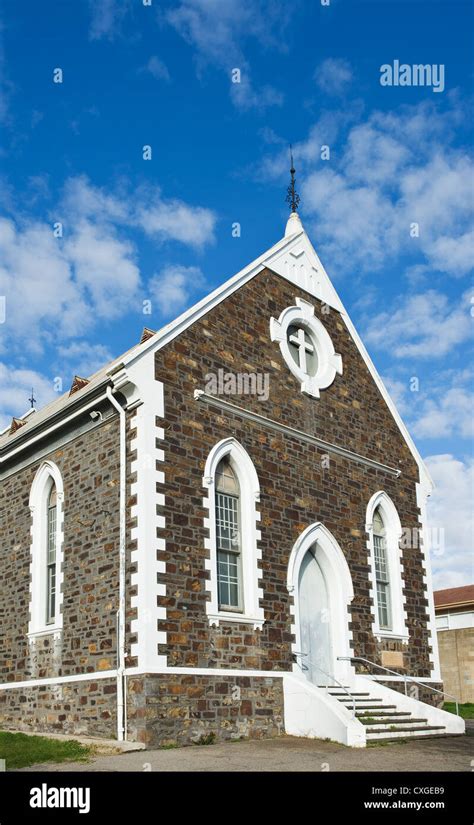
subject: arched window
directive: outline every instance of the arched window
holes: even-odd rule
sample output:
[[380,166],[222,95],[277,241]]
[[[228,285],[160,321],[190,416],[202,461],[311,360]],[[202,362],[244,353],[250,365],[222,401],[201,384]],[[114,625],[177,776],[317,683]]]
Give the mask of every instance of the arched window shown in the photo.
[[234,610],[243,611],[242,590],[240,510],[240,488],[238,480],[230,464],[228,456],[220,461],[216,471],[215,485],[216,493],[216,526],[218,601],[220,610]]
[[374,561],[375,571],[377,603],[379,627],[383,629],[391,629],[392,624],[391,617],[390,594],[390,578],[385,535],[386,535],[383,519],[380,512],[379,506],[374,513],[373,524]]
[[47,528],[46,547],[46,624],[53,624],[56,617],[56,578],[57,556],[57,495],[55,482],[51,480],[51,487],[47,502],[46,524]]
[[397,510],[388,495],[384,491],[380,491],[371,498],[367,509],[366,527],[369,537],[367,545],[369,552],[369,564],[374,610],[373,632],[378,638],[385,637],[404,641],[408,640],[407,618],[405,608],[403,559],[400,544],[402,529]]
[[256,628],[263,626],[264,614],[259,602],[263,594],[259,586],[260,569],[258,565],[261,555],[258,545],[260,533],[256,526],[260,516],[257,510],[257,503],[260,495],[258,477],[250,457],[241,445],[231,437],[218,443],[211,451],[207,459],[203,484],[209,494],[203,502],[210,513],[204,524],[209,531],[209,538],[204,541],[210,557],[206,560],[206,568],[210,571],[207,585],[210,595],[206,608],[210,624],[218,625],[222,621],[232,621],[251,624]]
[[61,591],[62,577],[62,545],[63,539],[62,522],[63,500],[64,495],[61,475],[58,466],[47,460],[40,467],[33,482],[30,494],[30,510],[32,518],[31,537],[32,535],[30,572],[31,576],[31,590],[29,636],[33,636],[43,633],[54,632],[62,628],[62,615],[61,611],[62,595]]

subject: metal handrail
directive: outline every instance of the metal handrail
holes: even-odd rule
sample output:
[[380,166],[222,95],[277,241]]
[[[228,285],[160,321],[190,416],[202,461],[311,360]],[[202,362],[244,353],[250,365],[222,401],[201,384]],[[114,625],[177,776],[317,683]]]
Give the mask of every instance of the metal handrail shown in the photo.
[[[356,712],[355,707],[355,699],[346,688],[346,687],[339,682],[333,674],[328,673],[318,666],[311,662],[309,658],[307,660],[310,665],[315,668],[326,676],[331,679],[340,687],[344,690],[352,701],[353,713],[353,718],[355,718]],[[308,656],[308,654],[303,652],[293,652],[296,657]],[[326,688],[330,686],[327,684]]]
[[336,657],[341,661],[356,661],[363,662],[397,676],[402,676],[404,680],[405,695],[407,695],[407,679],[432,691],[453,699],[456,705],[456,713],[459,717],[459,703],[456,697],[446,692],[435,688],[411,676],[407,676],[406,674],[401,674],[362,657]]

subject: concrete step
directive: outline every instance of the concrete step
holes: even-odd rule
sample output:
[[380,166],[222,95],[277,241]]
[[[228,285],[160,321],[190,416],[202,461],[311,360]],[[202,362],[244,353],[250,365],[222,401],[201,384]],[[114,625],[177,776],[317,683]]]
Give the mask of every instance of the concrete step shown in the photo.
[[[397,705],[383,705],[367,703],[367,704],[356,704],[356,711],[375,710],[388,710],[397,709]],[[340,702],[346,707],[352,707],[352,702]]]
[[[342,691],[330,690],[329,690],[330,695],[337,697],[348,698],[348,694]],[[351,697],[369,697],[371,693],[367,692],[360,692],[358,693],[354,692],[350,692]]]
[[386,711],[377,709],[375,713],[362,712],[356,711],[356,717],[362,720],[365,716],[369,717],[373,717],[402,718],[404,717],[411,718],[411,713],[407,711],[406,712],[396,711]]
[[395,717],[377,719],[376,717],[372,717],[370,721],[366,721],[363,717],[358,717],[362,724],[372,727],[376,725],[381,725],[386,727],[411,725],[415,724],[420,725],[424,725],[427,723],[427,719],[421,718],[410,718],[402,719]]
[[372,730],[368,730],[366,734],[367,741],[382,740],[389,740],[401,738],[419,738],[431,735],[441,735],[442,731],[446,730],[444,726],[414,726],[401,729],[393,730],[390,728],[379,728]]

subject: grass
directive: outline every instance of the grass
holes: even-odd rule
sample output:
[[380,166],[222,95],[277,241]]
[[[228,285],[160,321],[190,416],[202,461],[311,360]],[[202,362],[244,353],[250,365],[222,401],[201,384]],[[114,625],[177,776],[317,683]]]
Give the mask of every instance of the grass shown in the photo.
[[[459,714],[462,718],[467,719],[474,719],[474,703],[465,703],[463,704],[459,704]],[[456,714],[456,706],[455,702],[445,702],[443,706],[443,710]]]
[[93,747],[82,745],[75,740],[58,740],[40,736],[33,736],[20,733],[0,732],[0,759],[5,759],[7,771],[46,762],[85,761],[90,757],[93,751]]

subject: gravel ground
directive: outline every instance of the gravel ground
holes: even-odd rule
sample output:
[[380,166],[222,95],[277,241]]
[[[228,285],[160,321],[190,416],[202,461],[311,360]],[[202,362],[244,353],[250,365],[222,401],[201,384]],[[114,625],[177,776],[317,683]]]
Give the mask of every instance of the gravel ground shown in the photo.
[[37,765],[24,771],[139,771],[196,771],[201,772],[224,771],[362,771],[471,771],[474,764],[474,723],[468,726],[467,736],[430,738],[376,746],[363,749],[354,749],[330,742],[283,736],[277,739],[243,741],[204,746],[151,750],[113,755],[102,755],[87,763],[70,763]]

